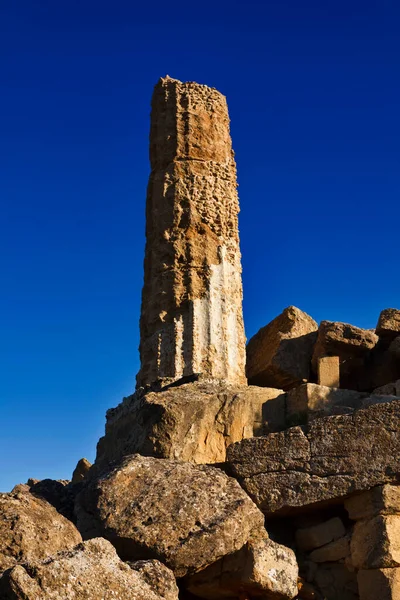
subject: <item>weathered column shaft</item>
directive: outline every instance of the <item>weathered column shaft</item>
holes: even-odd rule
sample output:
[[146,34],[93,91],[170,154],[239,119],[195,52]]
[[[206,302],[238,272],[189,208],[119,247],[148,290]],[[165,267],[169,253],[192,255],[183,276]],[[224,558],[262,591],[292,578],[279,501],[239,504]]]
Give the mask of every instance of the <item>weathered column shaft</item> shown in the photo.
[[140,348],[141,368],[137,378],[138,387],[160,380],[167,383],[195,373],[233,383],[245,383],[245,341],[242,312],[241,260],[238,231],[238,202],[235,164],[229,130],[229,119],[225,97],[214,89],[194,83],[182,83],[167,77],[156,84],[152,102],[150,145],[151,174],[149,179],[146,214],[146,245],[140,328],[141,335]]

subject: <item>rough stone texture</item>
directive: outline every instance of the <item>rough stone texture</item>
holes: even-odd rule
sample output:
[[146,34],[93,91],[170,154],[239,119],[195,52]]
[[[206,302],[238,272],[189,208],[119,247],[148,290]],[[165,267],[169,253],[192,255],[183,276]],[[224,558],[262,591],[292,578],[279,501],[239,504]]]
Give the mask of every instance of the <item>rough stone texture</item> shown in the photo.
[[231,472],[239,479],[243,487],[254,501],[265,513],[284,512],[320,502],[332,502],[356,492],[386,483],[395,483],[400,481],[398,458],[400,451],[400,402],[396,400],[388,403],[376,404],[348,415],[333,416],[315,420],[305,428],[293,427],[285,431],[242,441],[228,447],[227,455]]
[[297,595],[298,566],[294,552],[290,549],[271,540],[265,535],[248,541],[242,549],[233,554],[227,556],[198,573],[186,579],[186,588],[196,596],[208,600],[230,599],[235,600],[239,597],[239,593],[246,594],[251,598],[290,599]]
[[316,563],[329,562],[336,562],[340,560],[345,558],[350,555],[350,540],[348,536],[340,538],[314,550],[310,555],[310,560]]
[[379,387],[374,390],[374,394],[383,395],[391,395],[400,396],[400,379],[399,379],[394,382],[385,384],[385,385]]
[[296,544],[299,549],[307,551],[316,549],[340,538],[344,536],[346,532],[343,524],[340,518],[335,517],[333,518],[311,527],[299,529],[296,532]]
[[318,327],[317,323],[307,314],[294,306],[290,306],[271,322],[260,330],[252,337],[247,346],[247,358],[246,373],[250,384],[270,387],[281,388],[287,390],[309,379],[310,369],[310,363]]
[[29,491],[34,495],[45,500],[53,506],[60,513],[68,519],[74,521],[74,509],[75,491],[68,481],[62,480],[43,479],[34,483],[29,487]]
[[92,465],[85,457],[79,460],[73,473],[71,483],[74,485],[81,483],[86,477]]
[[341,387],[351,389],[358,389],[359,381],[359,371],[364,369],[366,360],[372,350],[376,345],[379,338],[374,332],[356,327],[345,323],[338,322],[322,321],[319,327],[317,341],[315,345],[312,360],[313,370],[317,374],[319,358],[327,356],[339,356],[340,362],[340,371]]
[[399,600],[400,596],[400,568],[389,568],[387,569],[359,570],[357,577],[360,600]]
[[185,83],[166,77],[156,85],[152,102],[150,145],[151,173],[148,188],[146,215],[146,244],[140,328],[141,334],[140,346],[141,368],[137,378],[138,387],[158,381],[167,383],[198,372],[234,384],[245,384],[245,339],[242,314],[241,260],[238,231],[238,201],[235,163],[231,143],[226,98],[216,90],[193,82]]
[[400,567],[400,516],[396,515],[379,515],[371,519],[358,521],[355,524],[351,542],[351,557],[353,565],[359,569],[368,569],[392,567]]
[[355,495],[347,499],[344,504],[350,519],[357,520],[370,518],[379,514],[389,515],[390,514],[400,514],[400,486],[384,485],[375,487],[360,494]]
[[140,560],[142,561],[128,562],[129,566],[140,574],[142,578],[159,597],[164,600],[176,600],[178,596],[178,589],[175,578],[171,570],[169,569],[158,560]]
[[334,414],[347,413],[361,407],[364,399],[368,397],[368,393],[363,393],[353,390],[347,390],[329,387],[311,383],[307,383],[299,386],[287,392],[286,399],[286,411],[289,424],[301,424],[313,419]]
[[163,392],[152,392],[144,395],[137,394],[125,399],[116,409],[108,411],[105,437],[100,439],[97,450],[96,465],[104,466],[129,454],[138,453],[147,456],[176,459],[198,463],[213,463],[224,462],[226,457],[226,447],[232,443],[271,430],[283,429],[285,424],[285,414],[284,397],[282,390],[249,386],[226,386],[215,383],[201,383],[197,382],[169,388]]
[[[151,586],[139,570],[135,571],[119,559],[115,550],[110,543],[103,539],[97,538],[80,544],[70,551],[63,552],[42,562],[36,562],[18,566],[7,572],[0,581],[0,590],[1,598],[5,600],[64,600],[68,599],[81,600],[113,600],[117,598],[125,600],[167,600],[166,596],[162,596],[154,591],[157,586]],[[174,595],[169,596],[168,600],[178,600],[178,589]],[[169,583],[172,573],[168,578]]]
[[136,455],[127,457],[118,465],[98,478],[89,481],[77,498],[77,513],[79,528],[84,537],[102,536],[112,541],[123,560],[134,560],[138,558],[155,558],[161,560],[179,577],[204,568],[224,556],[241,548],[250,537],[252,531],[263,527],[264,517],[234,479],[230,478],[220,470],[212,467]]
[[376,329],[376,333],[378,336],[386,341],[391,341],[400,335],[400,310],[392,308],[388,308],[383,310],[380,315]]
[[75,526],[46,501],[27,492],[16,492],[18,493],[0,494],[0,572],[13,566],[20,562],[36,560],[40,560],[59,551],[71,548],[82,540],[81,536]]
[[338,563],[328,563],[320,565],[315,574],[315,584],[322,593],[323,600],[359,600],[357,580],[356,573],[348,570],[344,564]]
[[326,386],[336,388],[340,388],[340,364],[338,356],[328,356],[324,357],[320,357],[318,361],[318,384],[322,386]]

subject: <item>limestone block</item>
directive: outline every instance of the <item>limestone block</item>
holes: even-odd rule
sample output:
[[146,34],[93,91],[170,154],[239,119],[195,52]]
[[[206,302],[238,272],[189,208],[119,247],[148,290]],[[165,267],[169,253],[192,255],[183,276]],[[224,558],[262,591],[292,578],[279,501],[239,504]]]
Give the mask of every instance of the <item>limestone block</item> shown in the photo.
[[355,524],[351,542],[351,556],[353,565],[359,569],[371,569],[391,567],[400,567],[400,516],[396,515],[379,515],[371,519],[358,521]]
[[98,442],[96,465],[102,467],[128,454],[139,453],[143,455],[183,460],[198,463],[217,463],[225,461],[227,446],[234,442],[271,430],[283,429],[285,424],[284,394],[282,390],[252,386],[229,386],[217,383],[197,382],[169,388],[160,392],[153,392],[143,395],[137,394],[124,400],[117,408],[107,412],[106,435]]
[[318,381],[319,385],[324,386],[335,388],[340,388],[340,375],[339,356],[327,356],[325,357],[320,357],[318,361]]
[[340,379],[341,387],[348,389],[357,389],[359,374],[359,369],[363,370],[365,366],[365,361],[377,343],[379,338],[374,332],[356,327],[345,323],[338,322],[322,321],[319,326],[317,339],[314,349],[312,360],[313,370],[316,375],[318,371],[318,362],[321,357],[330,356],[338,356],[340,361]]
[[252,337],[247,346],[247,359],[246,372],[250,384],[281,388],[287,390],[304,381],[309,379],[310,362],[318,328],[317,323],[307,314],[294,306],[290,306],[271,322],[260,330]]
[[[110,600],[117,598],[128,600],[178,600],[178,590],[172,572],[159,563],[159,567],[153,576],[163,577],[160,581],[149,580],[140,569],[133,569],[119,559],[113,546],[104,539],[98,538],[79,544],[71,550],[57,554],[41,562],[35,562],[15,567],[7,572],[0,581],[0,595],[3,600],[64,600],[68,599],[81,600]],[[157,590],[167,587],[168,597]]]
[[264,528],[264,517],[235,480],[227,476],[219,469],[208,466],[134,455],[109,468],[96,477],[91,476],[77,497],[76,508],[78,526],[84,537],[104,537],[112,542],[122,560],[134,560],[145,557],[158,559],[173,570],[177,578],[198,571],[226,555],[237,551],[249,540],[253,532]]
[[391,341],[400,335],[400,310],[392,308],[387,308],[382,311],[380,315],[376,329],[376,334],[381,338],[386,341]]
[[399,379],[395,381],[384,385],[379,387],[374,390],[374,394],[381,395],[389,395],[400,396],[400,379]]
[[317,568],[314,582],[318,588],[322,593],[323,600],[359,600],[358,591],[357,578],[356,573],[348,570],[344,564],[338,563],[324,563]]
[[81,536],[74,524],[61,515],[51,504],[25,491],[0,495],[0,572],[21,562],[41,560],[59,551],[71,548],[82,540]]
[[296,532],[296,545],[301,550],[307,551],[322,547],[344,536],[346,532],[343,523],[340,518],[334,516],[334,518],[311,527],[299,529]]
[[292,427],[284,431],[260,437],[243,440],[228,447],[227,456],[230,470],[257,505],[267,514],[293,512],[297,509],[320,502],[331,502],[385,483],[395,484],[400,482],[398,459],[400,452],[400,403],[398,399],[388,403],[375,404],[347,415],[332,416],[314,420],[306,428]]
[[357,576],[360,600],[400,600],[400,568],[389,568],[384,569],[360,570]]
[[286,399],[286,407],[288,423],[295,424],[305,423],[312,419],[333,414],[350,412],[356,408],[361,407],[363,400],[368,397],[368,394],[350,390],[338,389],[311,383],[307,383],[299,386],[287,392]]
[[265,538],[252,538],[238,551],[211,565],[202,571],[187,578],[186,583],[186,588],[197,597],[203,598],[207,600],[219,600],[223,598],[238,598],[241,592],[251,598],[256,597],[276,599],[293,599],[297,594],[298,567],[295,555],[292,550],[269,539]]
[[86,477],[92,465],[91,464],[86,458],[83,458],[79,460],[73,473],[71,483],[74,485],[82,482]]
[[360,494],[355,495],[345,500],[344,504],[350,519],[355,520],[370,518],[379,514],[389,515],[390,514],[400,514],[400,486],[384,485],[375,487]]
[[311,553],[309,559],[316,563],[331,562],[336,562],[346,558],[350,555],[350,540],[348,536],[340,538],[314,550]]

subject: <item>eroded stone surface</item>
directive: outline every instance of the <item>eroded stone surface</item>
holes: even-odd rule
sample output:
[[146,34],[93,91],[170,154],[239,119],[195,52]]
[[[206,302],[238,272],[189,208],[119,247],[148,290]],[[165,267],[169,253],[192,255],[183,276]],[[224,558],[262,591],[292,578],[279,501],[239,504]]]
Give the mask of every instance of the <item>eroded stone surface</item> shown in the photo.
[[216,463],[225,461],[227,445],[269,430],[283,429],[285,424],[285,412],[284,399],[282,390],[249,386],[228,386],[215,383],[191,383],[176,387],[172,387],[163,392],[152,392],[143,396],[137,395],[127,398],[115,409],[108,411],[105,436],[99,441],[96,461],[97,465],[106,466],[112,461],[118,460],[128,454],[139,453],[143,455],[183,460],[198,463]]
[[140,346],[141,368],[137,378],[138,387],[158,381],[166,383],[197,373],[236,384],[245,383],[245,340],[242,313],[241,261],[238,231],[238,201],[235,163],[230,139],[228,110],[225,97],[213,88],[191,82],[185,83],[167,77],[160,80],[155,88],[152,103],[150,146],[151,173],[148,188],[146,215],[146,245],[141,317],[140,323],[141,337]]
[[[134,570],[120,560],[111,544],[104,539],[98,538],[80,544],[71,550],[56,555],[42,562],[33,562],[26,565],[20,565],[7,572],[0,581],[0,588],[1,598],[5,600],[64,600],[68,599],[81,600],[112,600],[116,598],[127,600],[178,600],[178,591],[175,584],[175,594],[164,596],[156,592],[159,581],[149,585],[148,579],[140,568]],[[162,571],[164,579],[166,570],[164,566]],[[169,584],[172,576],[171,572],[168,577]]]
[[376,404],[348,415],[333,416],[315,420],[306,427],[292,427],[285,431],[261,437],[244,440],[230,446],[227,451],[228,461],[234,475],[238,477],[243,487],[261,509],[267,513],[282,512],[324,501],[329,502],[381,484],[399,482],[398,456],[400,451],[400,403],[398,399],[388,403]]
[[370,569],[392,567],[400,567],[400,515],[379,515],[371,519],[357,521],[355,525],[351,541],[351,557],[353,565],[359,569]]
[[360,570],[357,576],[360,600],[398,600],[400,597],[400,568],[388,568],[386,569]]
[[388,341],[394,340],[398,336],[400,335],[400,310],[393,308],[388,308],[382,311],[380,315],[376,329],[376,334],[381,338]]
[[79,527],[83,537],[102,536],[113,542],[123,560],[134,560],[138,558],[155,558],[161,560],[179,577],[202,569],[224,556],[241,548],[251,536],[252,531],[263,527],[264,517],[234,479],[230,478],[221,471],[212,467],[136,455],[127,457],[119,464],[96,479],[90,480],[77,498],[77,513]]
[[340,386],[340,361],[338,356],[325,356],[319,358],[318,363],[318,381],[319,385],[324,386],[339,388]]
[[81,483],[87,476],[92,465],[85,457],[79,460],[73,473],[71,483],[74,485]]
[[359,389],[360,372],[364,371],[365,367],[365,361],[375,347],[379,338],[374,332],[356,327],[346,323],[326,321],[321,321],[318,331],[318,335],[313,354],[312,361],[314,373],[317,373],[319,358],[326,356],[338,356],[340,361],[340,381],[341,387],[348,389]]
[[204,570],[186,579],[186,588],[196,596],[208,600],[230,599],[235,600],[242,594],[251,598],[290,599],[297,595],[298,566],[294,552],[290,549],[271,540],[264,536],[249,540],[242,549],[230,555],[211,565]]
[[349,519],[356,520],[370,518],[379,514],[400,514],[400,486],[385,485],[375,487],[362,493],[352,496],[345,501],[344,505],[349,515]]
[[299,549],[308,551],[319,548],[344,536],[346,532],[343,523],[340,518],[336,517],[311,527],[298,529],[296,532],[296,544]]
[[25,491],[16,493],[0,494],[0,572],[12,567],[18,563],[27,561],[40,560],[59,551],[71,548],[82,540],[77,528],[46,501]]
[[310,363],[318,327],[317,323],[307,314],[294,306],[290,306],[271,322],[260,330],[252,337],[247,346],[247,356],[246,373],[251,384],[285,389],[289,389],[309,378],[310,370]]

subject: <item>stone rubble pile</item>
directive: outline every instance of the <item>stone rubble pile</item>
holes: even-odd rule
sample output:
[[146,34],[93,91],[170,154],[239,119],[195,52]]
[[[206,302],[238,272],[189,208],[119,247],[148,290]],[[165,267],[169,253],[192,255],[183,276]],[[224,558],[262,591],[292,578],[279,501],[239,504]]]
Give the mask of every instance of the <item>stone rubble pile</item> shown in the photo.
[[151,140],[152,170],[147,203],[147,239],[141,329],[141,365],[136,392],[107,413],[105,436],[99,440],[95,464],[80,460],[70,481],[31,480],[0,496],[0,600],[295,600],[400,600],[400,310],[384,309],[374,332],[326,320],[319,324],[293,305],[257,333],[247,344],[246,384],[241,299],[240,251],[238,243],[236,178],[225,99],[214,89],[165,78],[157,84],[153,101]]

